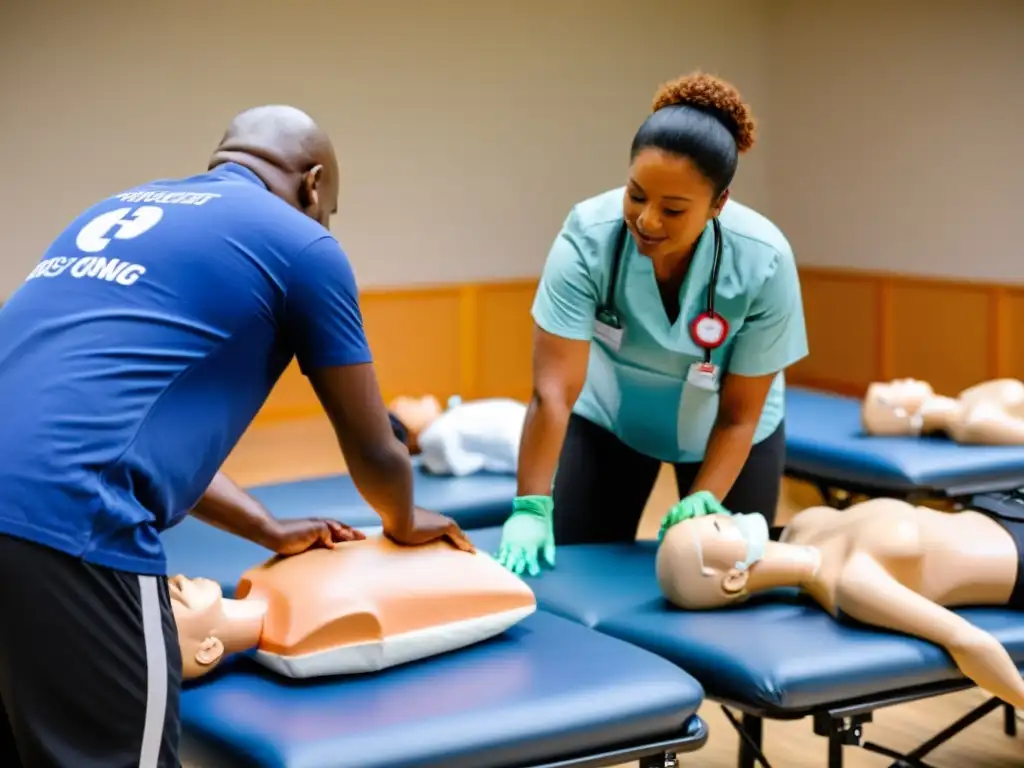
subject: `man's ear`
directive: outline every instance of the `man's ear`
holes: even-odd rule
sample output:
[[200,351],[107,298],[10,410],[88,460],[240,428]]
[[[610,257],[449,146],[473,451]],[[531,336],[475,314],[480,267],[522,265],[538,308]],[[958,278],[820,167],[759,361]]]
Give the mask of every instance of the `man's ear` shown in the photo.
[[195,654],[194,658],[197,664],[201,666],[212,666],[218,663],[223,657],[225,650],[223,643],[219,638],[208,636],[200,645]]
[[731,596],[735,596],[744,590],[748,582],[749,576],[749,570],[741,570],[733,568],[729,570],[723,578],[721,584],[723,591]]
[[301,181],[299,193],[299,197],[300,203],[304,209],[316,208],[319,203],[319,187],[322,181],[323,175],[323,165],[316,165],[304,174]]

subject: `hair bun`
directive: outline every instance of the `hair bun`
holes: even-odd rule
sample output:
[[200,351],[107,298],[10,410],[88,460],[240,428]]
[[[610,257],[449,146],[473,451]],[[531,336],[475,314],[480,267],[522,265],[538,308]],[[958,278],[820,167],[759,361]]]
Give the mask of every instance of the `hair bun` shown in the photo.
[[689,106],[710,111],[722,122],[734,137],[739,152],[745,152],[754,145],[756,137],[756,124],[750,109],[734,86],[714,76],[699,71],[660,85],[653,102],[653,113],[668,106]]

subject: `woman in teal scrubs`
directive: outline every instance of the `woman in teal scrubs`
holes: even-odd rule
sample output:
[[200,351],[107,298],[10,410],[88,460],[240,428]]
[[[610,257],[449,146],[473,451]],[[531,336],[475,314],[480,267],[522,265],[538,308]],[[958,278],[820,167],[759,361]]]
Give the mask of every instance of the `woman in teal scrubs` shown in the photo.
[[674,464],[680,501],[668,515],[758,511],[772,522],[779,495],[784,462],[784,370],[808,354],[800,287],[792,251],[783,233],[765,217],[728,197],[739,155],[753,146],[756,127],[748,107],[733,86],[705,74],[692,74],[660,87],[651,113],[633,138],[627,185],[575,204],[550,250],[534,302],[533,393],[524,427],[518,469],[518,496],[503,532],[499,560],[514,572],[537,573],[542,562],[554,567],[556,544],[631,542],[662,462]]

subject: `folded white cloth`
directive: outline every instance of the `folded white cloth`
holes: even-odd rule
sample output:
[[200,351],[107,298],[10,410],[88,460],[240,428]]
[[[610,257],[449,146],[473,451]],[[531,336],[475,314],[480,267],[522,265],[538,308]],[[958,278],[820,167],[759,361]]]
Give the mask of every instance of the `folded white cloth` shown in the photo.
[[506,398],[494,398],[465,402],[455,402],[421,433],[418,439],[423,463],[433,474],[463,476],[482,471],[511,474],[516,473],[521,436],[527,408],[525,404]]

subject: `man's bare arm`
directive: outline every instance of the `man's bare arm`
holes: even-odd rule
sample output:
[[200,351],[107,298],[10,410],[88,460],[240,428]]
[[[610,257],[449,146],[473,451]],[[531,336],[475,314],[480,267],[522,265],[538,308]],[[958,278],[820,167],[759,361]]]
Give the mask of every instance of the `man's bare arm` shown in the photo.
[[242,537],[267,548],[274,548],[277,532],[277,521],[262,504],[243,490],[222,472],[218,472],[205,493],[190,512],[191,515],[217,528]]
[[408,450],[394,435],[372,363],[322,368],[309,371],[308,377],[333,426],[351,477],[359,492],[381,518],[386,532],[399,536],[413,527],[413,470]]

